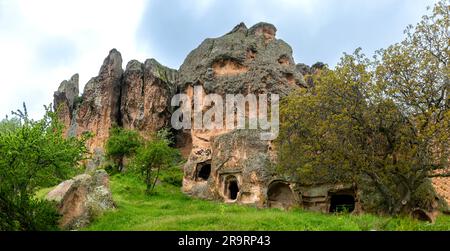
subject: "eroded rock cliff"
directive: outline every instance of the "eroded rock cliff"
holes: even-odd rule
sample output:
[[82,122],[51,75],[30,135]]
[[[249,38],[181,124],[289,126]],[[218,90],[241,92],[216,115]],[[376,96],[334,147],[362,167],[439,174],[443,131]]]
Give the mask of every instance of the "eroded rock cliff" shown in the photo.
[[114,48],[105,59],[97,77],[92,78],[86,85],[82,97],[82,101],[76,113],[76,134],[79,135],[86,132],[92,132],[94,137],[87,143],[89,149],[103,148],[103,146],[109,136],[109,130],[113,124],[116,124],[120,118],[120,95],[123,71],[122,66],[122,58],[120,53]]
[[71,123],[74,118],[74,110],[78,104],[79,98],[79,74],[75,74],[68,80],[64,80],[60,85],[58,89],[54,94],[54,110],[58,112],[58,116],[61,121],[65,127],[65,133],[68,134]]
[[[60,119],[65,126],[68,136],[78,136],[88,132],[92,134],[92,138],[87,143],[88,149],[93,153],[95,159],[102,159],[104,145],[109,136],[109,130],[114,125],[137,130],[146,136],[163,128],[169,126],[171,113],[170,100],[176,91],[175,83],[178,77],[177,71],[163,66],[154,59],[150,59],[143,63],[133,60],[128,63],[125,72],[122,68],[122,56],[116,49],[112,49],[104,61],[97,76],[89,80],[85,87],[81,97],[79,97],[78,84],[78,74],[74,75],[70,80],[62,82],[58,90],[54,94],[54,105]],[[94,162],[95,166],[99,164],[99,160]]]
[[[285,96],[297,88],[307,87],[303,77],[296,67],[290,46],[282,40],[276,38],[276,29],[273,25],[266,23],[258,23],[249,29],[242,22],[225,35],[218,38],[207,39],[196,49],[189,54],[180,69],[180,78],[178,82],[180,91],[193,98],[195,87],[202,89],[203,96],[212,93],[220,95],[225,99],[227,94],[277,94],[281,97]],[[262,140],[256,136],[254,131],[248,130],[239,131],[223,129],[204,130],[200,129],[191,129],[192,149],[184,170],[183,191],[194,196],[211,199],[218,198],[223,200],[262,206],[266,203],[267,186],[276,177],[270,169],[272,163],[269,156],[271,155],[270,142]],[[206,111],[209,107],[203,103],[202,111]],[[246,113],[247,119],[250,113]]]
[[177,71],[163,66],[154,59],[149,59],[143,63],[133,60],[128,63],[123,77],[121,99],[121,123],[124,128],[138,130],[145,136],[162,128],[170,126],[171,109],[170,101],[176,90],[176,83],[178,75]]

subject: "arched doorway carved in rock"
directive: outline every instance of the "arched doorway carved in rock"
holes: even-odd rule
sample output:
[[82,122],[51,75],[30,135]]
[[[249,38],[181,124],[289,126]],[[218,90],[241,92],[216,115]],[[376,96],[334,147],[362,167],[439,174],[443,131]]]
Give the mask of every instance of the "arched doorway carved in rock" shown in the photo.
[[269,207],[285,209],[289,209],[290,208],[296,204],[296,200],[293,192],[290,187],[288,183],[281,181],[275,181],[270,184],[267,191],[268,205]]
[[238,179],[233,175],[231,175],[226,178],[225,183],[224,189],[224,193],[226,200],[231,201],[236,201],[238,198],[240,190]]

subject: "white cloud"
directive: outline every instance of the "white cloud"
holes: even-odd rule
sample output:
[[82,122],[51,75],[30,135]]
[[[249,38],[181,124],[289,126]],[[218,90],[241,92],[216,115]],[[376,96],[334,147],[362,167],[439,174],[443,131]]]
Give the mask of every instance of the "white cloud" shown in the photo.
[[305,15],[312,15],[317,14],[316,10],[322,6],[324,6],[323,1],[311,0],[281,0],[277,1],[274,2],[278,2],[278,5],[282,8],[286,10],[293,10]]
[[[70,1],[50,0],[20,0],[12,1],[0,0],[0,6],[4,11],[0,12],[0,68],[2,73],[0,77],[1,88],[0,97],[0,117],[20,107],[22,101],[27,102],[32,117],[39,117],[43,110],[42,105],[52,103],[52,95],[62,80],[70,78],[73,73],[80,73],[80,89],[92,77],[97,75],[103,59],[111,48],[116,48],[121,52],[125,63],[132,58],[143,60],[148,52],[138,50],[135,45],[135,33],[141,19],[145,5],[144,0],[130,1],[121,1],[101,0],[97,1],[83,0]],[[69,47],[61,46],[75,51],[67,51],[68,58],[55,65],[47,61],[54,58],[42,58],[42,47],[47,45],[54,46],[57,42],[70,43]],[[47,48],[47,53],[52,53],[51,48]]]
[[201,16],[205,15],[212,6],[216,1],[217,0],[199,0],[195,1],[195,4],[192,4],[192,1],[182,1],[194,6],[195,6],[194,11],[195,9],[195,16],[201,17]]

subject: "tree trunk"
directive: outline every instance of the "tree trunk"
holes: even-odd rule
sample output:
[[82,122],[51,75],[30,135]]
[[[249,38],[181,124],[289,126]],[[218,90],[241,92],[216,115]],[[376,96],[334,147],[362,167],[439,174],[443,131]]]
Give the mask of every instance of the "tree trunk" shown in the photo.
[[153,186],[152,184],[151,193],[153,191],[159,176],[160,171],[161,167],[158,167],[157,169],[157,173],[154,179]]
[[151,168],[148,168],[146,174],[146,181],[145,179],[146,185],[146,193],[149,194],[151,193]]
[[118,161],[118,171],[121,172],[123,171],[123,157],[120,157]]

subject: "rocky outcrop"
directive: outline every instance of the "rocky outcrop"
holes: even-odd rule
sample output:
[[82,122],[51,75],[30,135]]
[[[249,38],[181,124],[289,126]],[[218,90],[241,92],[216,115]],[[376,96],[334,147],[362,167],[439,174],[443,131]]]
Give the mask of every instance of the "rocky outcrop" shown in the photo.
[[88,148],[92,150],[96,148],[103,148],[104,144],[109,136],[109,131],[112,125],[117,123],[120,117],[120,96],[122,76],[123,72],[122,65],[122,58],[120,53],[114,48],[105,59],[97,77],[92,78],[86,85],[82,97],[82,102],[78,109],[75,123],[77,135],[87,132],[93,133],[93,138],[87,142]]
[[74,110],[75,110],[79,100],[78,98],[79,94],[79,74],[75,74],[68,80],[64,80],[60,85],[58,89],[54,94],[54,110],[58,112],[58,117],[65,127],[65,133],[67,134],[73,119],[74,119]]
[[315,75],[321,70],[325,68],[326,66],[324,63],[318,62],[311,66],[301,63],[297,64],[296,67],[297,71],[299,71],[304,77],[306,82],[309,87],[313,87],[314,86],[314,82],[313,77]]
[[60,228],[68,230],[78,229],[86,226],[97,216],[106,210],[114,208],[114,204],[111,193],[109,189],[109,178],[107,173],[103,170],[98,170],[93,175],[85,174],[80,175],[70,180],[64,181],[53,190],[47,194],[47,199],[58,203],[58,210],[62,217],[60,220]]
[[[273,25],[266,23],[260,23],[248,29],[242,22],[230,32],[222,37],[211,39],[207,39],[196,49],[189,54],[180,69],[179,89],[192,98],[194,86],[200,86],[204,95],[212,93],[224,96],[228,94],[277,94],[283,97],[296,89],[307,86],[302,75],[296,68],[292,55],[292,48],[282,40],[276,38],[276,29]],[[268,156],[269,152],[270,142],[263,141],[249,130],[238,131],[222,130],[209,130],[191,129],[192,149],[188,160],[185,166],[185,177],[183,183],[184,192],[198,197],[265,206],[267,195],[267,188],[275,174],[270,168],[272,162]],[[203,105],[203,111],[208,108]]]
[[219,38],[207,39],[196,49],[189,54],[180,68],[180,90],[185,90],[190,86],[198,84],[203,86],[206,93],[226,94],[271,93],[286,95],[300,86],[306,86],[302,76],[296,69],[292,54],[292,48],[282,40],[276,38],[276,29],[272,24],[260,23],[248,29],[242,22],[229,33]]
[[211,143],[211,148],[198,152],[193,153],[185,166],[184,173],[183,188],[184,192],[197,197],[208,199],[219,199],[228,202],[239,202],[243,204],[252,204],[260,206],[264,206],[268,186],[276,173],[272,166],[273,161],[273,157],[270,146],[270,142],[260,140],[258,131],[254,130],[236,130],[231,132],[219,135],[213,138]]
[[92,78],[85,86],[82,96],[78,97],[78,74],[74,75],[70,80],[62,82],[59,89],[54,95],[54,106],[59,118],[64,123],[67,136],[79,136],[88,132],[92,134],[92,138],[87,143],[87,147],[93,155],[93,160],[87,163],[88,169],[94,169],[101,163],[104,145],[109,136],[109,130],[115,124],[124,128],[138,130],[144,137],[148,135],[170,125],[171,107],[169,102],[177,90],[176,83],[178,76],[177,71],[163,66],[154,59],[147,60],[143,63],[133,60],[128,63],[125,72],[122,68],[122,56],[116,49],[112,49],[105,59],[97,77]]
[[147,136],[151,133],[165,127],[170,126],[171,109],[170,102],[172,97],[176,91],[176,83],[178,75],[177,71],[163,66],[154,59],[148,59],[144,64],[134,60],[128,63],[123,77],[121,101],[121,123],[124,128],[138,130],[143,136]]
[[446,177],[438,177],[432,179],[432,183],[435,189],[437,194],[446,202],[449,207],[450,205],[450,179]]

